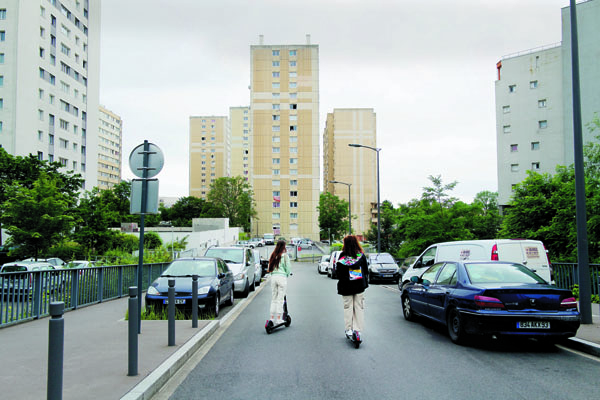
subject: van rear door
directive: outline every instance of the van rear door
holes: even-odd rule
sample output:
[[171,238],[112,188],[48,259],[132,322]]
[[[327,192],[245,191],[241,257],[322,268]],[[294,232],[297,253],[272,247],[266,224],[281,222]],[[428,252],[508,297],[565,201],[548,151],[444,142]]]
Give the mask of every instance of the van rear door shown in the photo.
[[543,245],[540,241],[522,240],[515,241],[499,242],[498,245],[498,250],[499,260],[504,261],[511,261],[521,263],[525,265],[548,282],[550,282],[550,270],[546,253]]

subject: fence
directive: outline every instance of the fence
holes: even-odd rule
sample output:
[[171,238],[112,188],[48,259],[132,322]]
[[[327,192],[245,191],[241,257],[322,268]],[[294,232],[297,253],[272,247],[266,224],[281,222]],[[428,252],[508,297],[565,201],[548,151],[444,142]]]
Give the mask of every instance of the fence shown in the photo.
[[[574,285],[579,283],[578,264],[574,263],[552,263],[552,272],[555,285],[562,288],[573,289]],[[600,287],[599,289],[600,279],[600,264],[590,264],[589,267],[590,272],[591,292],[592,295],[599,295]]]
[[[121,266],[111,266],[18,272],[0,273],[0,327],[35,319],[49,315],[49,302],[59,301],[65,303],[65,310],[71,310],[84,306],[94,304],[128,295],[128,287],[137,285],[137,265],[125,265]],[[166,268],[170,263],[143,264],[142,275],[142,281],[145,287],[149,286]]]

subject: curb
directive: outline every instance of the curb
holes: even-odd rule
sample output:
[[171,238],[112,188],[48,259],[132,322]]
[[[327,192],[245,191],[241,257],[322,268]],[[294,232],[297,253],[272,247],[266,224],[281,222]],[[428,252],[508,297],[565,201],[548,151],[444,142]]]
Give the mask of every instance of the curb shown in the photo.
[[173,354],[146,377],[122,397],[121,400],[149,400],[159,391],[170,378],[174,376],[185,363],[222,327],[227,325],[230,319],[235,319],[239,314],[247,305],[266,285],[268,278],[261,281],[260,287],[256,288],[253,294],[247,298],[241,300],[221,319],[212,321],[194,336],[193,336]]
[[598,357],[600,357],[600,345],[581,339],[575,337],[573,338],[569,338],[565,341],[560,343],[562,345],[569,348],[576,350]]

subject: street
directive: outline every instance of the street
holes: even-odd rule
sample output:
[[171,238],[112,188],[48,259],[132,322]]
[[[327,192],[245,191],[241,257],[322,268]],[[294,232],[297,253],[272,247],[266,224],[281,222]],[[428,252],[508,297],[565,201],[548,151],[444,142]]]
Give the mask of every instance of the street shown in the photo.
[[288,281],[288,307],[292,322],[290,328],[280,328],[268,336],[264,328],[270,304],[270,283],[265,287],[232,323],[179,385],[170,392],[168,383],[154,398],[165,399],[263,399],[280,398],[303,399],[389,399],[393,398],[416,399],[501,399],[512,398],[535,399],[582,399],[597,398],[599,394],[597,380],[600,373],[600,360],[577,354],[557,346],[542,345],[532,341],[521,342],[490,340],[478,340],[467,346],[457,346],[450,341],[443,328],[427,323],[405,321],[400,310],[399,295],[394,285],[374,284],[368,288],[365,297],[365,328],[363,332],[363,344],[356,350],[343,335],[342,297],[336,294],[335,281],[317,273],[314,263],[293,263],[293,275]]

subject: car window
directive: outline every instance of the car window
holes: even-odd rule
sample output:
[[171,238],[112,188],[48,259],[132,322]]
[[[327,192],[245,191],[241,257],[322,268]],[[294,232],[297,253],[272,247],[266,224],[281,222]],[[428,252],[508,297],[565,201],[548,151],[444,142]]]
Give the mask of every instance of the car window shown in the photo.
[[206,251],[205,256],[210,257],[215,257],[222,258],[226,262],[239,264],[243,262],[244,250],[240,248],[240,249],[216,248],[211,248]]
[[430,282],[434,282],[436,276],[440,269],[444,264],[445,263],[439,263],[434,265],[424,272],[422,276],[420,277],[424,280],[428,280]]
[[432,265],[435,261],[435,257],[437,248],[436,247],[432,247],[425,252],[422,257],[422,262],[424,266],[427,266]]
[[465,265],[470,280],[472,284],[485,283],[542,283],[546,283],[546,281],[523,265],[514,263],[469,263]]
[[217,264],[218,272],[221,273],[226,273],[228,269],[224,261],[220,260],[218,260]]
[[200,277],[215,276],[215,264],[214,260],[177,260],[172,262],[170,266],[164,271],[162,275],[178,276],[197,275]]
[[6,265],[2,267],[1,272],[7,272],[5,273],[12,272],[24,272],[28,270],[27,267],[18,265]]
[[396,262],[395,261],[392,256],[388,253],[379,253],[381,254],[377,254],[371,255],[371,262],[380,263],[392,264]]
[[446,263],[444,266],[437,279],[436,284],[441,285],[455,285],[457,281],[456,270],[457,272],[457,267],[455,263]]

